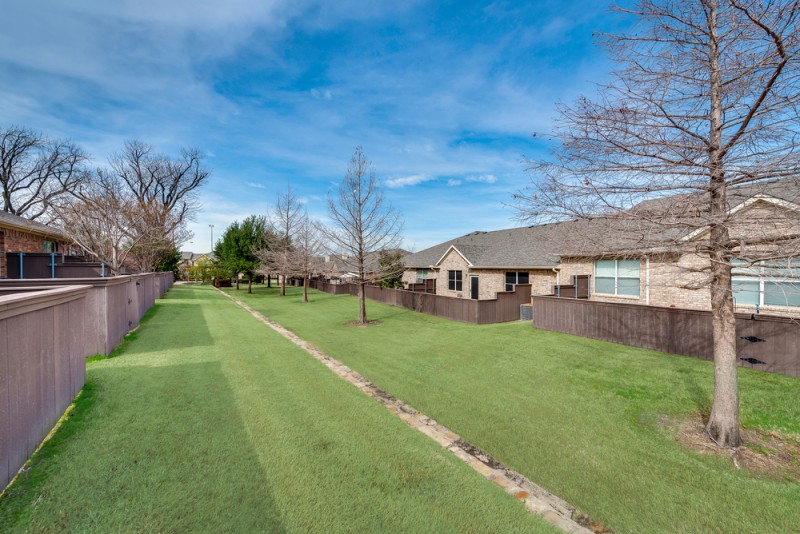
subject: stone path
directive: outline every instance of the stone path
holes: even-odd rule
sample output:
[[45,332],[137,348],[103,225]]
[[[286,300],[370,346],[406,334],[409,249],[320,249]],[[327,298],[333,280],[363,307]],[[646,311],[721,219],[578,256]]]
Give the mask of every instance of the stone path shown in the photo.
[[588,534],[595,532],[609,532],[602,526],[568,503],[548,492],[522,475],[509,469],[486,453],[464,441],[454,432],[377,387],[365,378],[342,363],[321,351],[235,297],[221,291],[220,292],[265,324],[291,341],[321,362],[340,377],[349,382],[380,403],[410,426],[428,436],[489,480],[499,486],[519,500],[523,501],[527,508],[566,532]]

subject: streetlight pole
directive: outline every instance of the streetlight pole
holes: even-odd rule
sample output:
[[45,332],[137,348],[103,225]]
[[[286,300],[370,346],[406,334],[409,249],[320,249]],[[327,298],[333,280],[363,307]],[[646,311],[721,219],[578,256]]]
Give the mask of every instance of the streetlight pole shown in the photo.
[[213,252],[214,245],[213,234],[213,230],[214,226],[213,224],[209,224],[209,226],[211,233],[211,250],[209,251]]

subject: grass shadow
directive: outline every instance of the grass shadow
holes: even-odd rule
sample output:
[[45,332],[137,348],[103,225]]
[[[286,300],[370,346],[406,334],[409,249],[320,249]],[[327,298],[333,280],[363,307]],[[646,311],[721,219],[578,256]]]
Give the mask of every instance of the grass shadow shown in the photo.
[[52,437],[34,457],[0,503],[0,530],[22,531],[115,531],[125,524],[125,529],[148,531],[246,531],[285,532],[268,478],[260,470],[259,460],[243,420],[237,416],[237,402],[218,361],[157,367],[143,366],[117,366],[113,360],[93,366],[88,384],[76,400],[72,411]]

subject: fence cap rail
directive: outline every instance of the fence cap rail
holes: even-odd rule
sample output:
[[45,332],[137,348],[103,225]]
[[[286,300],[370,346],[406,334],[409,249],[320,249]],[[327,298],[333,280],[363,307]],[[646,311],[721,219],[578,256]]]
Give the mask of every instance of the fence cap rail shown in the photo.
[[36,291],[0,296],[0,320],[6,319],[82,298],[86,295],[92,287],[88,285],[73,285],[73,286],[46,288]]

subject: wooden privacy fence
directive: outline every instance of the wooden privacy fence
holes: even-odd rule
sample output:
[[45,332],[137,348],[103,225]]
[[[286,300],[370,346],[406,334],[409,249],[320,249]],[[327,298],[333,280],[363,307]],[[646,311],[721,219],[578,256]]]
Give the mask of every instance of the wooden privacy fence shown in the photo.
[[[423,313],[474,324],[488,324],[520,320],[520,305],[530,303],[531,285],[517,285],[513,292],[497,292],[497,299],[485,300],[474,300],[396,289],[367,285],[365,289],[365,296],[369,299]],[[358,284],[330,284],[312,279],[310,287],[329,293],[358,295]]]
[[173,273],[148,273],[110,278],[23,280],[0,280],[0,491],[4,488],[47,435],[83,386],[85,378],[85,357],[97,354],[109,354],[129,330],[138,325],[141,318],[157,299],[163,296],[173,283]]
[[[620,303],[611,303],[540,296],[533,296],[533,325],[538,328],[677,354],[713,360],[713,347],[711,315],[709,311],[678,309]],[[741,366],[798,377],[800,373],[800,323],[794,319],[764,315],[736,314],[737,354]]]

